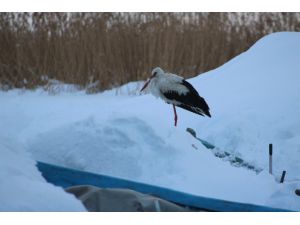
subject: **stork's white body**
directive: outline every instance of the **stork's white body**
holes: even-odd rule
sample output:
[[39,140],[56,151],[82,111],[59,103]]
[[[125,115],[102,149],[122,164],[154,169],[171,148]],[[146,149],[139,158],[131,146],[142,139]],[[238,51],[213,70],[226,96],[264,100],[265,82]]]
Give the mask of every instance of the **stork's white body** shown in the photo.
[[180,107],[195,113],[203,116],[206,115],[210,117],[209,108],[205,101],[198,93],[191,84],[186,81],[183,77],[173,74],[169,73],[165,73],[161,68],[157,67],[152,71],[152,75],[148,81],[145,84],[141,90],[142,92],[149,85],[150,93],[157,97],[163,99],[166,103],[174,105],[173,106],[175,118],[175,127],[177,123],[177,115],[175,107],[176,106]]
[[174,99],[169,99],[165,97],[164,93],[172,92],[176,92],[180,95],[185,95],[187,94],[189,90],[185,86],[181,84],[184,79],[184,78],[174,74],[169,73],[165,73],[158,78],[160,79],[153,79],[150,83],[149,85],[150,93],[156,97],[161,99],[168,103],[177,105],[179,102]]

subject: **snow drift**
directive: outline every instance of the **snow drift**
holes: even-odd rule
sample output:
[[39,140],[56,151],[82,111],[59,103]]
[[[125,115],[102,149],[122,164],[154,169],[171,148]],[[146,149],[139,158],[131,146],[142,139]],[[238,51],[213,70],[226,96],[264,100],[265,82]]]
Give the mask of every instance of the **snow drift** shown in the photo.
[[25,152],[23,147],[16,143],[16,140],[13,141],[8,138],[0,137],[0,151],[1,155],[0,166],[0,196],[1,202],[0,207],[0,211],[85,211],[84,206],[70,194],[66,194],[62,189],[46,182],[35,166],[35,162],[26,151]]
[[299,117],[300,113],[300,33],[276,33],[267,36],[256,43],[251,49],[235,58],[226,64],[219,68],[202,76],[195,78],[192,81],[206,96],[211,106],[214,119],[209,121],[199,121],[197,126],[198,130],[202,133],[202,137],[223,148],[238,151],[249,160],[253,160],[258,164],[266,168],[268,164],[268,144],[273,142],[274,148],[274,155],[275,163],[274,167],[276,176],[280,176],[283,169],[287,171],[287,179],[292,180],[300,178],[300,121]]
[[[300,202],[292,190],[300,185],[299,179],[300,163],[300,81],[300,33],[286,33],[271,34],[259,41],[250,49],[217,69],[190,80],[193,85],[206,100],[211,108],[212,118],[205,118],[178,108],[178,127],[173,126],[172,107],[149,95],[134,95],[133,82],[129,86],[130,94],[115,95],[116,91],[108,91],[101,94],[87,95],[82,92],[72,93],[62,93],[52,96],[40,91],[31,92],[14,90],[7,92],[0,92],[0,136],[4,134],[21,143],[23,147],[20,156],[11,167],[18,168],[19,164],[23,164],[21,155],[27,151],[37,160],[82,170],[135,180],[208,197],[300,210]],[[220,149],[237,154],[253,164],[264,169],[260,174],[243,168],[237,168],[217,158],[198,141],[185,131],[189,127],[193,128],[199,137],[212,143]],[[274,177],[268,174],[268,143],[274,144]],[[283,185],[276,182],[283,169],[287,171],[286,181]],[[9,170],[5,167],[5,173],[0,175],[1,180],[15,174],[15,170]],[[39,210],[39,204],[33,200],[30,210]],[[24,174],[18,177],[19,186],[27,184],[23,180]],[[10,191],[1,187],[0,198]],[[8,161],[7,154],[0,158],[0,163]],[[26,202],[26,198],[19,196],[15,201]],[[38,173],[33,167],[28,173]],[[41,181],[49,189],[55,188]],[[55,195],[54,190],[46,192]],[[71,197],[66,195],[61,201]]]

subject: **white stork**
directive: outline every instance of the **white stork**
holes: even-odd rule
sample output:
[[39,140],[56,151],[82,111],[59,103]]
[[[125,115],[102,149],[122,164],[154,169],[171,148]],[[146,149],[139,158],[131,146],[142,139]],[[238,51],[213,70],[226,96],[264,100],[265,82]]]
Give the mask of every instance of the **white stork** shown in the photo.
[[153,69],[151,77],[146,82],[140,91],[143,91],[149,84],[150,91],[153,95],[160,98],[169,104],[173,104],[175,127],[177,124],[177,115],[175,106],[177,106],[202,116],[207,115],[205,116],[211,117],[209,110],[209,107],[205,101],[198,93],[192,85],[186,81],[183,77],[173,74],[169,73],[165,73],[161,68],[157,67],[158,68]]

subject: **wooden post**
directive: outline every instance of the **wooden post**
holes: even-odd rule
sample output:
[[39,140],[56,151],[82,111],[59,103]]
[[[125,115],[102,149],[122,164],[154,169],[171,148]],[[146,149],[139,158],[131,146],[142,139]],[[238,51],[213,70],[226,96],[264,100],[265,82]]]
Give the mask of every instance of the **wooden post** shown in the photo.
[[273,174],[272,171],[272,160],[273,148],[272,144],[269,144],[269,173],[272,174]]
[[281,180],[280,178],[280,183],[283,183],[284,182],[285,174],[286,176],[286,172],[285,169],[282,173]]

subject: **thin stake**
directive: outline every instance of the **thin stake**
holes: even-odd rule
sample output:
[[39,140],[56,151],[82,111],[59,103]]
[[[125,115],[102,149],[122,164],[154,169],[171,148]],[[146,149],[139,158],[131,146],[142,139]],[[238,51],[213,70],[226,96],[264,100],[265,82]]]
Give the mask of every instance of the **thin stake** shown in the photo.
[[272,174],[272,159],[273,149],[273,145],[271,144],[269,144],[269,173]]
[[283,183],[284,182],[285,174],[286,176],[286,172],[285,169],[282,173],[281,180],[280,178],[280,183]]

